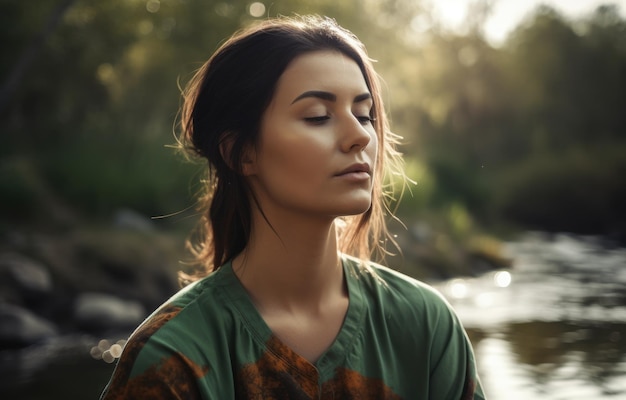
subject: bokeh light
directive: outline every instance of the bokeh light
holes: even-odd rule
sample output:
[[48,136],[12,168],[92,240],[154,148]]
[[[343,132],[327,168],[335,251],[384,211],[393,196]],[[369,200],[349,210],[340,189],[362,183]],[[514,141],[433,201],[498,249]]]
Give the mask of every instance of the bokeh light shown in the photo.
[[451,296],[456,299],[461,299],[467,297],[468,293],[468,289],[467,285],[463,279],[455,279],[450,281],[448,285],[448,290]]
[[151,13],[155,13],[159,11],[160,7],[160,1],[158,0],[149,0],[148,2],[147,0],[146,7],[147,11]]
[[121,356],[122,352],[127,340],[123,339],[119,340],[115,343],[111,344],[111,342],[106,339],[103,339],[98,342],[98,344],[90,349],[90,354],[94,359],[98,360],[102,360],[107,363],[112,363]]
[[265,14],[266,8],[264,4],[260,2],[255,2],[251,4],[250,5],[248,11],[251,16],[256,17],[256,18],[261,17]]
[[503,288],[509,287],[512,281],[512,275],[507,271],[499,271],[494,274],[494,282],[496,286]]

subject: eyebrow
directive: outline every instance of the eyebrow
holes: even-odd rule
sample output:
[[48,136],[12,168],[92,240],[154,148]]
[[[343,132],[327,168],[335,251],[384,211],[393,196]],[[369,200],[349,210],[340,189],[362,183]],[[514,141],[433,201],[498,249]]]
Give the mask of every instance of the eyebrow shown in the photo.
[[[337,100],[337,96],[332,93],[324,91],[306,91],[294,99],[291,104],[293,104],[305,98],[318,98],[322,100],[334,102]],[[367,92],[358,95],[353,99],[354,103],[358,103],[367,100],[372,99],[371,93]]]

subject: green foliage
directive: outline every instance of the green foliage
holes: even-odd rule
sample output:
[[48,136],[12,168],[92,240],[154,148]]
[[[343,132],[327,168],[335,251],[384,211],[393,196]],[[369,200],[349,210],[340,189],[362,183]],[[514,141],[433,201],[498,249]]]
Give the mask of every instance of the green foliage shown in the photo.
[[531,226],[537,228],[578,232],[596,232],[613,233],[622,232],[626,227],[626,213],[623,208],[626,203],[626,190],[623,184],[623,177],[626,172],[626,143],[609,147],[589,148],[585,150],[579,149],[561,153],[549,153],[531,158],[512,168],[503,177],[495,204],[500,214],[513,221],[522,221]]
[[182,157],[174,157],[171,150],[156,142],[127,143],[123,146],[116,142],[96,134],[91,137],[84,137],[61,149],[56,149],[42,158],[40,162],[50,182],[59,192],[64,193],[67,200],[71,205],[85,212],[95,212],[105,215],[113,210],[126,207],[142,210],[147,215],[154,216],[181,211],[193,204],[190,194],[191,183],[198,166],[183,162]]
[[33,179],[23,160],[4,159],[0,166],[0,192],[2,196],[3,207],[12,210],[12,214],[17,216],[24,217],[36,210],[37,203],[36,201],[37,197],[36,184],[32,181]]
[[419,145],[406,152],[424,159],[435,183],[429,210],[445,209],[460,203],[478,220],[484,223],[513,222],[540,229],[563,230],[588,233],[624,233],[623,213],[617,205],[623,203],[623,184],[615,172],[623,169],[626,115],[622,110],[626,102],[626,53],[625,38],[626,24],[614,7],[605,6],[580,21],[568,21],[550,8],[542,7],[513,33],[502,48],[492,48],[476,30],[465,35],[437,34],[423,47],[413,76],[408,75],[420,90],[413,100],[402,105],[401,115],[416,115],[414,134],[419,136]]

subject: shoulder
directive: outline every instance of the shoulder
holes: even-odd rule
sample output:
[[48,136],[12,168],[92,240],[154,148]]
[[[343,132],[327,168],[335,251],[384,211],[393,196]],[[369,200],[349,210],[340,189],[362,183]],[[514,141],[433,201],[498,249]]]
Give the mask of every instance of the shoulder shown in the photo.
[[169,354],[190,352],[199,339],[200,331],[208,326],[223,326],[226,316],[224,310],[223,303],[220,299],[220,290],[219,274],[215,273],[203,279],[193,283],[182,289],[164,303],[142,322],[130,337],[125,347],[123,357],[129,360],[149,362]]
[[422,319],[426,318],[436,323],[442,318],[451,320],[456,318],[451,306],[441,293],[426,283],[413,278],[387,267],[373,262],[364,262],[349,256],[344,256],[346,261],[361,287],[367,302],[378,304],[393,313],[403,313],[407,315],[413,315]]
[[428,284],[385,266],[369,261],[362,261],[350,256],[344,256],[345,261],[349,267],[349,270],[354,272],[354,276],[368,289],[372,289],[388,295],[394,295],[407,298],[413,300],[417,300],[447,305],[447,302],[441,293]]
[[[218,269],[218,271],[182,289],[149,316],[131,335],[125,346],[106,391],[108,398],[200,398],[194,394],[189,396],[190,390],[195,393],[197,380],[205,375],[220,360],[224,360],[223,354],[217,352],[227,348],[229,326],[233,320],[233,313],[224,297],[229,283]],[[158,391],[159,395],[146,395],[141,391],[148,386]]]
[[[172,377],[183,383],[192,380],[206,373],[206,361],[199,356],[199,345],[209,339],[210,331],[206,326],[221,326],[220,316],[210,317],[210,313],[202,312],[204,304],[214,303],[220,286],[215,273],[182,289],[151,314],[129,337],[108,387],[109,398],[126,398],[124,394],[141,389],[146,382],[158,383],[162,384]],[[172,383],[165,385],[167,390],[171,390],[177,386]]]

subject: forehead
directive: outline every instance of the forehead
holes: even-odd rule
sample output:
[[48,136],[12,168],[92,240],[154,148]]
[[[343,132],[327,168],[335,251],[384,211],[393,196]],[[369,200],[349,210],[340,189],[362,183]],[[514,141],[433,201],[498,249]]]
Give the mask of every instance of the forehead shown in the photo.
[[277,82],[275,98],[297,96],[306,90],[324,90],[339,95],[343,94],[354,95],[369,92],[368,86],[361,70],[356,62],[342,53],[335,51],[315,51],[298,56],[289,64]]

